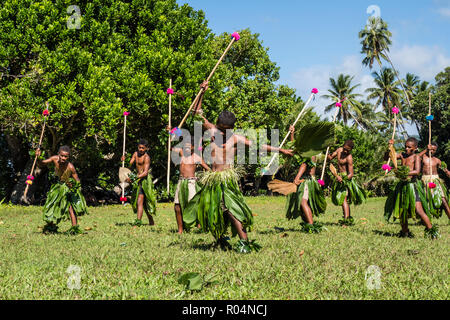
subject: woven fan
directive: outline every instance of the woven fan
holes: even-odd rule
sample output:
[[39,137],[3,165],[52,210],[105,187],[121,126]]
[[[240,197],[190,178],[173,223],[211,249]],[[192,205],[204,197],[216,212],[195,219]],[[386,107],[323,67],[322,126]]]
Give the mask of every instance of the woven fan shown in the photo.
[[268,186],[269,190],[285,195],[288,195],[297,191],[297,186],[296,184],[275,179],[275,180],[270,181],[267,186]]
[[395,149],[393,145],[390,145],[389,148],[389,154],[391,161],[392,161],[395,168],[396,170],[397,168],[397,154]]
[[121,183],[126,182],[127,179],[129,174],[131,173],[131,170],[125,167],[120,167],[119,172],[119,179]]
[[338,175],[338,173],[336,169],[333,164],[330,164],[330,170],[335,177],[339,176]]

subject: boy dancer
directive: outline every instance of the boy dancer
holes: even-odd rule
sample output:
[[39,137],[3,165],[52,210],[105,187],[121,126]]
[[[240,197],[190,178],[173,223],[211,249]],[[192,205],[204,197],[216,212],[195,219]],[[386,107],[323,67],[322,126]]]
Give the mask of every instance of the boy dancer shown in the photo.
[[[322,231],[322,226],[318,223],[314,223],[313,219],[313,215],[318,216],[326,211],[326,201],[321,187],[315,178],[316,164],[316,157],[314,156],[309,159],[302,158],[299,160],[304,162],[300,166],[298,173],[293,182],[297,185],[297,192],[287,195],[286,210],[286,216],[289,220],[298,218],[300,215],[303,221],[302,226],[302,230],[308,233],[318,233]],[[290,125],[291,138],[291,142],[294,142],[294,136],[295,128]],[[303,180],[302,178],[306,172],[306,175]]]
[[351,153],[355,143],[351,140],[346,140],[342,147],[338,148],[335,152],[328,156],[329,161],[337,157],[339,174],[334,174],[336,180],[333,181],[332,188],[332,201],[334,205],[342,206],[344,218],[338,221],[342,225],[354,225],[354,220],[351,216],[349,204],[359,205],[365,202],[367,197],[365,190],[360,187],[353,178],[354,177],[353,158]]
[[[147,153],[148,147],[148,143],[146,139],[141,139],[138,144],[138,150],[133,155],[130,161],[130,165],[136,163],[137,175],[133,182],[129,177],[126,182],[132,183],[133,188],[132,193],[132,206],[134,213],[137,213],[137,218],[133,224],[137,226],[142,226],[142,218],[144,209],[149,221],[149,225],[154,225],[154,221],[152,215],[156,215],[156,193],[154,189],[152,178],[149,173],[150,165],[150,158]],[[121,156],[121,161],[125,161],[125,156]]]
[[178,234],[182,234],[183,230],[183,213],[188,203],[195,195],[200,188],[197,182],[197,178],[195,175],[197,165],[200,164],[205,170],[209,171],[211,169],[198,154],[194,152],[194,137],[191,136],[191,140],[184,143],[183,148],[172,148],[173,152],[177,153],[181,156],[180,169],[180,176],[175,193],[174,206],[178,228]]
[[[450,219],[450,209],[447,196],[447,190],[443,181],[439,178],[438,169],[442,169],[446,175],[450,177],[450,173],[445,164],[442,163],[441,160],[432,156],[436,153],[438,146],[436,142],[432,142],[427,148],[418,155],[422,158],[422,181],[424,185],[428,202],[427,204],[430,212],[432,214],[436,217],[440,217],[443,209],[446,213],[448,218]],[[431,154],[431,161],[429,157],[429,151]]]
[[[204,121],[203,127],[211,132],[211,144],[212,170],[204,174],[200,181],[202,188],[189,203],[183,215],[184,226],[189,229],[198,221],[205,232],[210,231],[222,248],[227,249],[231,247],[224,236],[231,222],[233,235],[238,234],[240,238],[236,248],[239,252],[246,253],[251,252],[252,249],[259,250],[260,246],[248,240],[246,229],[251,227],[253,223],[253,214],[246,204],[243,195],[240,190],[238,184],[241,174],[233,166],[237,145],[242,144],[249,146],[253,143],[243,136],[234,134],[226,135],[227,130],[233,130],[236,120],[235,115],[229,111],[224,111],[219,115],[215,125],[209,122],[203,115],[200,99],[196,113],[200,115]],[[292,151],[264,145],[263,150],[281,152],[292,156]],[[204,94],[209,84],[205,82],[201,85]]]
[[[67,234],[80,234],[82,232],[77,223],[77,217],[88,213],[85,200],[81,192],[80,180],[73,164],[69,162],[70,150],[69,146],[61,146],[58,151],[58,155],[53,156],[45,160],[39,161],[39,166],[51,164],[55,165],[55,174],[59,179],[58,183],[53,184],[47,195],[47,197],[43,212],[43,218],[46,223],[43,229],[43,233],[53,233],[57,232],[57,225],[60,221],[70,218],[72,225]],[[39,147],[36,151],[37,158],[41,153]]]
[[[405,152],[397,155],[397,159],[401,159],[402,166],[395,170],[396,175],[400,180],[389,194],[385,204],[385,219],[388,221],[392,214],[395,219],[400,219],[402,229],[399,235],[401,237],[414,237],[408,228],[408,218],[415,218],[417,212],[425,226],[425,237],[438,238],[439,234],[436,226],[432,226],[429,218],[425,212],[422,203],[426,203],[425,193],[420,183],[418,183],[417,178],[420,174],[421,170],[421,161],[419,156],[415,154],[418,144],[416,138],[407,138],[405,145]],[[389,150],[385,155],[385,161],[389,156]],[[390,139],[389,144],[393,145],[394,141]]]

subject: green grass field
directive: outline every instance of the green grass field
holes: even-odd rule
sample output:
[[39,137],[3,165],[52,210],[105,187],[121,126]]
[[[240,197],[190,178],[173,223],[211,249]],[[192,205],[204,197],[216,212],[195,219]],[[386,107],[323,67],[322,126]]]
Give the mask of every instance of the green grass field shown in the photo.
[[[307,234],[300,232],[299,220],[287,221],[283,215],[285,197],[259,197],[246,199],[255,216],[255,225],[248,239],[256,239],[263,248],[259,253],[241,254],[212,248],[213,239],[212,235],[193,231],[180,236],[175,233],[176,225],[172,203],[159,203],[155,226],[150,227],[144,214],[144,227],[132,227],[129,223],[135,219],[130,206],[114,206],[89,208],[91,214],[80,218],[80,226],[88,231],[81,235],[71,236],[60,234],[44,236],[41,232],[43,224],[40,207],[26,207],[0,206],[0,299],[296,299],[449,299],[449,229],[447,216],[433,222],[439,225],[441,238],[433,241],[423,238],[423,226],[411,221],[411,230],[415,235],[415,239],[401,239],[394,236],[400,229],[399,223],[387,224],[383,219],[384,199],[370,199],[367,204],[351,209],[357,225],[351,227],[341,227],[337,223],[341,216],[341,209],[329,203],[326,214],[318,220],[328,229],[320,234]],[[206,286],[200,291],[186,292],[177,279],[186,272],[197,272],[206,277],[215,276],[217,284]],[[80,267],[80,289],[72,289],[68,287],[75,272],[68,269],[71,265]],[[368,285],[377,283],[371,281],[377,275],[367,270],[371,265],[379,267],[381,288],[369,289]],[[62,232],[70,228],[70,222],[59,224]]]

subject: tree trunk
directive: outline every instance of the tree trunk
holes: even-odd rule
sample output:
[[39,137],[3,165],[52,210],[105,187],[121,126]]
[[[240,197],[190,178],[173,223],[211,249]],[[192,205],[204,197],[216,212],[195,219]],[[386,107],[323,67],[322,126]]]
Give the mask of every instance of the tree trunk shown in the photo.
[[12,157],[13,168],[16,173],[23,171],[28,162],[29,158],[28,150],[25,150],[23,143],[20,138],[16,136],[5,134],[5,139],[7,143],[9,151]]

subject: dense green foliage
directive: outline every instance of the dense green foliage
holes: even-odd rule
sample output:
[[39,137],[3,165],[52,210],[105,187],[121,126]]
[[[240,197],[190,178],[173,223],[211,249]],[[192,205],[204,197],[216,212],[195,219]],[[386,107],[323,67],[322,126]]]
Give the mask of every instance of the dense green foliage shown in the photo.
[[[45,100],[50,103],[50,116],[42,147],[53,155],[62,143],[72,146],[73,159],[85,186],[102,185],[110,188],[116,184],[122,146],[123,109],[128,111],[127,152],[132,154],[139,138],[146,138],[151,142],[150,151],[153,177],[164,176],[167,134],[164,129],[168,122],[168,99],[166,90],[172,77],[174,90],[184,96],[185,101],[174,95],[172,123],[178,124],[198,90],[198,86],[207,76],[229,42],[230,34],[214,35],[208,27],[203,11],[195,11],[187,5],[179,6],[175,0],[129,1],[98,0],[77,2],[82,15],[80,29],[68,29],[67,24],[68,15],[65,11],[71,2],[62,0],[58,2],[22,0],[7,2],[0,10],[0,68],[2,72],[23,77],[3,77],[0,81],[0,126],[3,134],[13,136],[25,151],[37,145]],[[213,78],[204,100],[205,113],[213,122],[220,111],[227,108],[236,113],[239,127],[279,127],[296,102],[294,90],[282,85],[274,85],[279,77],[278,68],[270,59],[257,34],[253,34],[248,30],[240,30],[241,40],[234,44]],[[26,176],[25,162],[14,167],[14,174]]]

